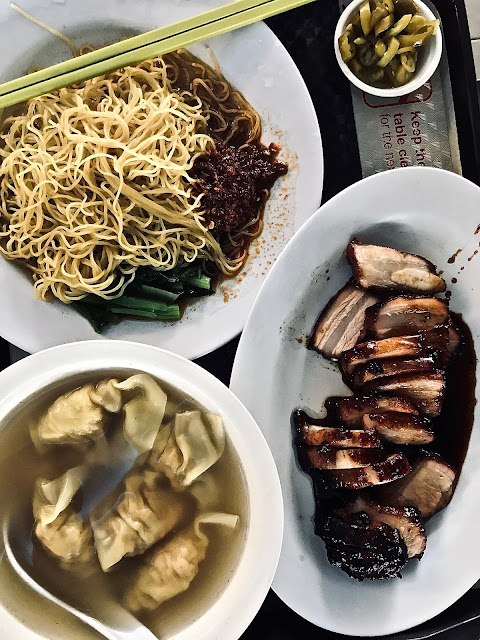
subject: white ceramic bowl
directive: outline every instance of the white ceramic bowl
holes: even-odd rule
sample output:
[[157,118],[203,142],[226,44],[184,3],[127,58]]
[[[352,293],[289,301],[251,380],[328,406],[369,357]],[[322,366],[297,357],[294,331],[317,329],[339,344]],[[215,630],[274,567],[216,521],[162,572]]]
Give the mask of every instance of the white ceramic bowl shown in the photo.
[[[279,479],[272,455],[259,428],[249,413],[229,389],[209,373],[197,365],[179,356],[155,347],[120,341],[89,341],[55,347],[25,358],[0,373],[0,431],[7,424],[5,417],[10,415],[29,397],[59,381],[80,373],[111,369],[130,369],[144,371],[184,391],[208,409],[219,413],[223,418],[228,436],[240,459],[246,484],[248,521],[245,532],[245,539],[240,558],[224,589],[209,608],[187,627],[175,634],[175,640],[236,640],[251,622],[263,602],[273,579],[280,552],[283,528],[283,509]],[[74,635],[67,633],[68,628],[58,628],[59,617],[49,621],[44,605],[38,607],[38,620],[30,630],[20,620],[27,618],[27,611],[17,611],[15,618],[6,608],[0,595],[0,628],[2,640],[74,637],[78,640],[91,637],[82,633]]]
[[[393,98],[412,93],[418,89],[430,79],[436,70],[440,61],[442,52],[442,37],[441,28],[437,29],[436,33],[426,41],[419,52],[416,69],[411,80],[401,87],[388,89],[377,88],[361,81],[350,69],[342,59],[338,43],[339,38],[364,0],[354,0],[346,7],[339,20],[335,31],[334,42],[335,53],[339,66],[345,75],[353,84],[366,93],[382,97]],[[428,20],[434,20],[438,18],[425,3],[420,0],[415,0],[419,13]]]

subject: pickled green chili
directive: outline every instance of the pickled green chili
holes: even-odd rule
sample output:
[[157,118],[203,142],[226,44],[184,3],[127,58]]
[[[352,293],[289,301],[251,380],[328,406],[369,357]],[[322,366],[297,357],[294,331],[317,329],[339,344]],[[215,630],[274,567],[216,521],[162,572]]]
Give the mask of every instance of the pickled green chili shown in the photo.
[[366,83],[379,88],[389,88],[402,86],[411,79],[416,69],[419,50],[428,39],[435,34],[440,20],[429,21],[418,13],[418,9],[413,0],[365,0],[340,37],[338,43],[342,59],[359,79]]

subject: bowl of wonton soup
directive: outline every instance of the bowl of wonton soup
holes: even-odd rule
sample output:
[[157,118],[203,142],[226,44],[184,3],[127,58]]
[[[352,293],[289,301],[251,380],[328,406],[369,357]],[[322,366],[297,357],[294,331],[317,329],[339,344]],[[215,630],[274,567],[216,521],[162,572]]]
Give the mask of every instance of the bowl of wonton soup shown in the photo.
[[[109,603],[122,604],[162,640],[236,639],[242,634],[261,606],[272,581],[280,553],[283,527],[283,512],[280,483],[270,450],[253,418],[227,387],[199,366],[179,356],[151,346],[119,341],[90,341],[59,346],[25,358],[0,373],[0,493],[2,522],[9,513],[22,540],[22,561],[37,582],[62,599],[115,627],[115,619],[108,620]],[[0,565],[0,626],[3,640],[18,638],[90,638],[89,630],[53,605],[36,599],[4,561]]]

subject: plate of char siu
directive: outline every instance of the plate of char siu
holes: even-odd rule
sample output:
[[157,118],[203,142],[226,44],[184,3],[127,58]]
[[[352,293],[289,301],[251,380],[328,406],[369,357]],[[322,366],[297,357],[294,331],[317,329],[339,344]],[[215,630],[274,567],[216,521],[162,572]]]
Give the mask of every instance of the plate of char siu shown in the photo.
[[468,590],[480,577],[480,555],[476,541],[480,518],[480,435],[476,354],[480,347],[480,259],[476,256],[480,240],[480,188],[455,175],[437,169],[411,168],[379,174],[350,187],[324,205],[288,244],[265,282],[242,335],[230,385],[258,421],[273,452],[281,479],[286,517],[283,548],[273,589],[298,614],[323,628],[357,637],[389,634],[415,626],[440,613]]

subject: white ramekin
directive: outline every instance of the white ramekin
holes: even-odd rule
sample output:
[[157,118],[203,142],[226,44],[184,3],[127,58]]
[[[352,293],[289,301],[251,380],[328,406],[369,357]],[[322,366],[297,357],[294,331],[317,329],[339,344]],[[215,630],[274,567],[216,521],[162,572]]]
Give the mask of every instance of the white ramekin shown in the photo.
[[[353,84],[366,93],[380,97],[393,98],[408,94],[417,90],[430,79],[436,70],[440,61],[442,52],[442,37],[441,28],[437,29],[436,33],[428,39],[419,52],[417,67],[410,81],[400,87],[385,89],[374,87],[358,79],[341,57],[338,41],[339,38],[364,0],[354,0],[346,7],[339,20],[335,31],[334,42],[335,54],[339,65],[344,74]],[[415,0],[419,13],[428,20],[434,20],[438,18],[422,0]]]

